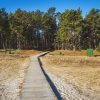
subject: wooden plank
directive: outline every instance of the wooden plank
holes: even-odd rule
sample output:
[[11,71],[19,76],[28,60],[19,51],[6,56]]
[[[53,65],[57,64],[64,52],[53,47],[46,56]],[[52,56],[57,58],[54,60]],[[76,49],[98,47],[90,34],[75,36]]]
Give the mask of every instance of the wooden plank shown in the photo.
[[38,56],[40,55],[35,55],[37,56],[33,56],[31,59],[30,67],[29,67],[24,81],[22,90],[20,98],[20,100],[57,100],[57,98],[51,88],[48,82],[45,77],[45,76],[42,71],[38,61]]

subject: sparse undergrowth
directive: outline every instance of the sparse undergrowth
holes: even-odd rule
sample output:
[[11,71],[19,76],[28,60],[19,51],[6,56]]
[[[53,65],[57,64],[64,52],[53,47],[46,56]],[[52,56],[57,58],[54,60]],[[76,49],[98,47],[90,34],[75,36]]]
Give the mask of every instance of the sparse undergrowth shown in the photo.
[[[59,78],[64,80],[67,83],[65,84],[70,84],[74,86],[77,91],[81,94],[88,97],[92,100],[100,100],[100,73],[99,75],[100,71],[100,59],[99,55],[98,57],[92,57],[82,56],[83,53],[83,56],[85,52],[80,52],[78,55],[78,52],[66,51],[62,52],[64,51],[55,51],[50,53],[53,54],[51,53],[56,54],[59,52],[61,52],[65,54],[64,56],[56,55],[51,55],[49,54],[41,58],[43,63],[44,68],[45,68],[53,75]],[[67,90],[66,91],[67,93]]]
[[30,56],[33,55],[40,53],[42,51],[30,50],[22,50],[20,51],[16,51],[16,53],[14,54],[10,54],[0,53],[0,100],[19,100],[19,96],[21,89],[21,88],[25,75],[26,72],[28,67],[29,67],[30,60]]
[[[65,50],[56,50],[51,52],[48,54],[53,55],[59,55],[72,56],[86,56],[87,55],[87,51],[85,50],[77,51]],[[94,52],[94,56],[100,56],[100,52],[95,50],[92,52]]]

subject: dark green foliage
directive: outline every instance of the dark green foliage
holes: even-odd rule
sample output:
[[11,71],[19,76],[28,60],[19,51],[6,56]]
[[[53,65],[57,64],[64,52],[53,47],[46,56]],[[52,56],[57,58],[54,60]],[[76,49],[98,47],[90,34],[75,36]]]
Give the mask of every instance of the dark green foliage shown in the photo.
[[99,43],[96,49],[99,53],[100,51],[100,43]]
[[0,8],[0,49],[4,48],[5,49],[8,47],[9,43],[8,44],[9,40],[9,35],[10,37],[9,32],[9,28],[8,15],[3,7],[1,10]]
[[78,50],[90,48],[96,49],[100,42],[100,10],[96,9],[91,9],[89,13],[88,13],[84,19],[82,16],[81,11],[80,9],[74,10],[66,10],[62,13],[56,12],[56,8],[54,7],[50,7],[47,12],[42,12],[39,10],[34,11],[30,12],[24,10],[18,9],[13,13],[8,14],[5,10],[4,8],[0,9],[0,49],[39,49],[43,50],[50,49],[69,49]]
[[100,10],[96,9],[91,9],[89,13],[87,15],[84,20],[84,24],[83,28],[82,39],[84,43],[83,44],[83,49],[84,47],[87,48],[96,48],[100,40]]
[[70,48],[75,49],[79,49],[80,47],[80,36],[82,28],[82,17],[81,12],[78,8],[78,10],[67,10],[63,13],[60,15],[59,22],[59,28],[57,33],[56,40],[57,41],[59,45],[60,45],[62,46],[58,47],[58,49],[62,49],[60,48],[65,49],[72,49]]

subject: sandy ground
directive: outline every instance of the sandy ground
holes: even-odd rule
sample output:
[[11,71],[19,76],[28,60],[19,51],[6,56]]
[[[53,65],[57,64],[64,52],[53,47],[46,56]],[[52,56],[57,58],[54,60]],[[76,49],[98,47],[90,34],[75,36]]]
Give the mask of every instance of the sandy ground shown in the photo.
[[64,100],[100,100],[100,57],[96,57],[78,56],[70,56],[50,55],[49,54],[41,58],[43,65],[44,68],[48,74],[55,84],[62,96]]
[[25,77],[25,73],[26,73],[28,66],[29,68],[30,61],[30,57],[31,55],[35,55],[41,52],[39,51],[40,52],[33,50],[20,50],[22,51],[17,51],[16,54],[10,54],[0,53],[0,100],[19,100],[19,96],[21,91],[22,85]]
[[[78,56],[76,57],[76,55],[72,55],[71,56],[72,52],[65,52],[65,55],[47,55],[44,57],[42,57],[43,65],[46,71],[55,84],[62,96],[64,100],[100,100],[100,57],[86,57],[82,52],[83,56],[79,56],[80,55],[77,51]],[[25,76],[25,72],[26,72],[30,62],[30,60],[29,56],[40,53],[40,50],[39,52],[31,50],[32,51],[26,50],[22,51],[17,51],[17,53],[13,55],[14,54],[8,55],[10,54],[0,54],[0,100],[19,100],[19,97],[22,86]],[[69,54],[70,54],[70,56],[65,56]]]
[[0,100],[19,100],[19,95],[21,90],[21,86],[23,82],[25,74],[25,72],[29,65],[30,60],[29,59],[29,58],[22,56],[16,55],[12,56],[14,55],[0,55]]

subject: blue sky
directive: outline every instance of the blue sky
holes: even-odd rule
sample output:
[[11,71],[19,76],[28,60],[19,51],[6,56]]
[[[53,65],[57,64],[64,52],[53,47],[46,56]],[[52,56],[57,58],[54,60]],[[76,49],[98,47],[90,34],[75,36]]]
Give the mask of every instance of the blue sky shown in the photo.
[[76,9],[80,7],[82,11],[83,16],[85,16],[88,11],[92,8],[95,8],[100,9],[100,0],[0,0],[0,8],[6,8],[7,13],[8,12],[12,12],[16,10],[18,8],[24,9],[25,10],[32,11],[38,9],[42,11],[46,11],[49,7],[56,7],[57,11],[63,12],[65,9]]

